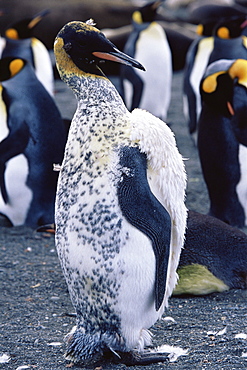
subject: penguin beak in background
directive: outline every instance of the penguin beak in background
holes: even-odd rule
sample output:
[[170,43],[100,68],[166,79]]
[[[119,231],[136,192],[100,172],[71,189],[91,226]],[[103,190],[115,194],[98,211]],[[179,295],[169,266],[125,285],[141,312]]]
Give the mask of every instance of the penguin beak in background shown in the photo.
[[240,26],[241,29],[245,28],[247,25],[247,18]]
[[48,233],[55,234],[55,225],[53,222],[52,224],[48,224],[40,226],[35,230],[38,232],[44,232]]
[[35,15],[32,19],[28,25],[28,28],[31,29],[35,27],[44,17],[45,16],[51,12],[47,9],[45,10],[44,10]]
[[141,70],[145,71],[145,68],[137,61],[124,53],[120,51],[116,48],[114,48],[114,51],[106,52],[92,52],[93,55],[100,59],[104,60],[108,60],[116,62],[130,66],[137,68]]
[[227,103],[227,108],[230,115],[233,116],[235,113],[232,105],[228,100]]
[[152,6],[153,11],[154,10],[159,9],[157,8],[161,5],[162,1],[160,0],[156,1],[155,1]]

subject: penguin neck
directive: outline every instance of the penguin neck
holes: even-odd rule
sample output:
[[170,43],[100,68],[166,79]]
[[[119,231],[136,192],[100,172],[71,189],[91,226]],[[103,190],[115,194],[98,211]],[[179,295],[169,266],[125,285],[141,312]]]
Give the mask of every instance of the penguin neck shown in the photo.
[[88,108],[92,107],[99,106],[103,108],[108,111],[122,110],[125,114],[127,110],[123,102],[123,101],[115,87],[108,78],[102,76],[98,76],[90,74],[83,74],[79,76],[74,75],[65,81],[69,85],[76,97],[78,102],[78,105],[83,106]]
[[146,29],[152,25],[156,24],[156,22],[155,21],[151,22],[148,22],[138,23],[134,21],[132,21],[133,29],[134,27],[135,31],[140,32]]

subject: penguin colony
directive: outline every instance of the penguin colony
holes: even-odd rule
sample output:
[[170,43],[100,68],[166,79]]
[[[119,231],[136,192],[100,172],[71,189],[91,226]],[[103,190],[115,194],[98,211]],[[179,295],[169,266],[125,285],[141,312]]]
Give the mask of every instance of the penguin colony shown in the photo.
[[[64,123],[53,99],[53,80],[48,87],[47,82],[51,81],[50,68],[51,62],[47,60],[48,52],[39,40],[30,38],[30,33],[33,28],[47,12],[43,12],[30,19],[20,21],[6,29],[2,52],[2,59],[0,59],[0,185],[0,211],[14,226],[25,225],[35,228],[41,225],[54,222],[54,209],[57,180],[58,175],[53,170],[53,163],[61,163],[63,156],[66,138]],[[37,54],[36,45],[39,50]]]
[[187,101],[189,120],[189,131],[194,137],[197,144],[204,178],[206,183],[210,200],[210,207],[209,214],[218,218],[233,226],[242,227],[246,226],[247,208],[247,190],[246,165],[247,155],[245,125],[246,118],[245,109],[246,92],[245,73],[247,55],[246,32],[246,12],[230,7],[225,7],[210,5],[199,8],[199,16],[204,11],[205,24],[199,28],[203,36],[193,43],[188,53],[184,79],[184,89]]
[[1,58],[10,57],[19,57],[29,61],[32,66],[34,67],[37,77],[51,95],[52,97],[54,93],[54,85],[53,70],[51,60],[48,51],[45,46],[40,40],[33,36],[33,31],[39,23],[49,12],[45,10],[37,14],[31,18],[26,18],[11,25],[6,29],[2,38],[2,47],[0,51]]
[[184,204],[186,177],[182,158],[177,149],[173,134],[166,124],[146,111],[135,109],[131,114],[126,108],[120,96],[112,84],[102,73],[98,65],[101,60],[108,59],[142,69],[142,65],[116,48],[91,22],[86,23],[73,21],[64,26],[57,36],[54,47],[57,66],[61,77],[72,89],[78,101],[78,107],[72,121],[58,182],[55,217],[57,250],[77,317],[76,327],[67,335],[67,358],[75,362],[90,363],[99,360],[103,354],[110,353],[126,364],[144,364],[163,360],[167,357],[157,353],[143,352],[146,345],[150,345],[151,339],[148,328],[160,318],[176,283],[176,270],[183,241],[186,223],[186,208]]
[[197,31],[199,36],[191,45],[188,51],[184,75],[184,112],[185,116],[188,121],[189,132],[197,143],[197,126],[198,120],[201,110],[200,82],[207,66],[214,61],[221,59],[231,59],[242,58],[246,59],[247,55],[246,44],[246,38],[244,34],[246,26],[246,15],[241,11],[229,6],[205,5],[194,11],[194,18],[202,19],[202,23],[198,24]]

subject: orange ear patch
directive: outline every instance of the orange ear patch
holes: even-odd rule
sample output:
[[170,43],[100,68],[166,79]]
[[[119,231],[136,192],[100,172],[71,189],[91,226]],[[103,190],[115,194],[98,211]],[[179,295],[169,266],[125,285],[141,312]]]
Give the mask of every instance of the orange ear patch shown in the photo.
[[229,69],[229,74],[232,79],[236,78],[238,79],[238,83],[244,85],[247,89],[247,60],[241,59],[237,59],[232,65]]
[[207,93],[211,93],[215,91],[217,87],[217,77],[220,75],[225,73],[225,71],[222,71],[215,73],[209,76],[203,81],[202,86],[203,91]]
[[198,24],[196,31],[197,34],[201,36],[203,35],[203,32],[204,28],[202,24]]
[[15,39],[15,40],[19,39],[18,33],[17,30],[14,29],[14,28],[10,28],[6,30],[5,33],[6,37],[10,39]]
[[220,27],[217,31],[217,36],[220,38],[225,39],[229,39],[230,37],[230,33],[228,28],[226,27]]
[[15,59],[12,61],[11,62],[9,66],[9,68],[11,75],[12,78],[15,75],[23,68],[24,64],[23,60],[19,59]]

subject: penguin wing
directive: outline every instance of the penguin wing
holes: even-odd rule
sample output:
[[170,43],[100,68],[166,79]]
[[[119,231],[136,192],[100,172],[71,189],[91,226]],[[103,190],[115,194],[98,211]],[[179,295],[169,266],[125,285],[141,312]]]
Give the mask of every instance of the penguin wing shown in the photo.
[[12,120],[8,120],[8,125],[10,129],[8,136],[0,142],[0,188],[3,199],[5,203],[8,203],[8,196],[4,179],[4,175],[7,161],[16,156],[22,153],[25,149],[28,143],[29,139],[29,129],[25,121],[22,121],[17,115],[14,120],[14,124],[10,121]]
[[120,208],[124,216],[133,226],[137,228],[150,238],[153,248],[156,260],[155,295],[155,306],[157,311],[161,306],[165,296],[167,272],[170,250],[171,228],[171,220],[168,212],[153,194],[148,183],[147,176],[147,159],[145,153],[141,153],[138,147],[133,147],[125,146],[120,148],[120,180],[118,183],[117,191]]
[[196,97],[195,93],[191,84],[191,75],[193,68],[200,40],[199,38],[192,43],[187,54],[185,68],[184,72],[183,91],[185,95],[187,98],[187,105],[188,105],[185,110],[186,111],[187,109],[188,113],[188,117],[186,117],[188,120],[189,130],[190,134],[194,133],[196,130],[196,120],[197,122],[196,115]]
[[177,281],[177,276],[176,272],[182,247],[184,243],[184,236],[186,227],[187,211],[185,204],[186,174],[183,158],[178,150],[174,134],[170,128],[161,120],[144,110],[136,109],[131,114],[130,118],[132,123],[130,137],[132,142],[138,145],[141,153],[145,153],[148,163],[147,175],[150,188],[154,195],[169,213],[171,220],[171,232],[170,255],[166,285],[165,304],[167,304],[168,297],[171,295]]

